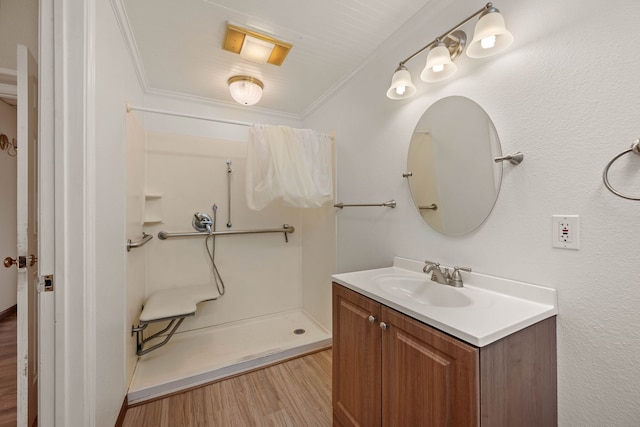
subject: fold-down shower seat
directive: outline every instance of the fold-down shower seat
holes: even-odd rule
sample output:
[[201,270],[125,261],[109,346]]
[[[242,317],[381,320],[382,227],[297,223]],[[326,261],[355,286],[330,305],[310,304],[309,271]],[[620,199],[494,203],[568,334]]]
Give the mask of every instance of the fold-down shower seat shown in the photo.
[[[217,299],[219,295],[215,287],[210,285],[196,285],[156,291],[147,298],[139,318],[140,324],[136,327],[132,325],[132,335],[136,333],[137,345],[137,355],[141,356],[154,350],[166,344],[177,330],[186,317],[195,316],[198,303]],[[146,338],[143,337],[143,332],[150,324],[165,321],[169,322],[166,328]],[[154,339],[166,333],[164,340],[152,346],[145,348],[145,344]]]

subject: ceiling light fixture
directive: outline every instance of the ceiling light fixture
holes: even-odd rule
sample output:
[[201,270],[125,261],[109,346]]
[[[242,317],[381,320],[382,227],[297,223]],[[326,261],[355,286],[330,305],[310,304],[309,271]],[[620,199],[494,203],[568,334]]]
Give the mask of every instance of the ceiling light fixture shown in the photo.
[[513,41],[513,36],[505,27],[504,19],[497,8],[488,2],[485,6],[404,60],[400,62],[392,78],[392,83],[386,94],[391,99],[407,99],[417,91],[412,83],[410,74],[405,64],[424,51],[430,48],[425,67],[421,74],[421,80],[428,82],[437,82],[448,78],[455,74],[457,67],[454,62],[462,53],[467,43],[467,37],[465,32],[458,29],[474,18],[479,17],[472,40],[467,48],[467,56],[474,58],[482,58],[494,55],[501,52],[511,45]]
[[274,44],[248,35],[245,35],[241,50],[240,51],[240,56],[244,59],[261,64],[266,64],[275,46]]
[[229,90],[234,100],[243,105],[253,105],[260,101],[263,92],[264,84],[259,80],[249,76],[233,76],[228,80]]
[[241,55],[241,57],[250,61],[263,64],[266,63],[281,66],[292,47],[292,44],[276,39],[270,36],[259,33],[258,32],[227,23],[225,39],[223,45],[223,49]]

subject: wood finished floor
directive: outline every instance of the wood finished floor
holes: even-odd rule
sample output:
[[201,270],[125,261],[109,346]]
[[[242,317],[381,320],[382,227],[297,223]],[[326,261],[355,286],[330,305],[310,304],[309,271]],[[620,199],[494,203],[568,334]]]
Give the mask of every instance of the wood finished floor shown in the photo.
[[17,333],[16,329],[17,325],[17,316],[15,312],[0,320],[0,426],[3,427],[15,426],[17,413],[16,411],[17,399],[16,388],[17,390]]
[[251,426],[302,426],[309,427],[332,426],[331,395],[331,375],[332,351],[329,349],[246,374],[225,380],[173,396],[128,409],[123,427],[152,427]]

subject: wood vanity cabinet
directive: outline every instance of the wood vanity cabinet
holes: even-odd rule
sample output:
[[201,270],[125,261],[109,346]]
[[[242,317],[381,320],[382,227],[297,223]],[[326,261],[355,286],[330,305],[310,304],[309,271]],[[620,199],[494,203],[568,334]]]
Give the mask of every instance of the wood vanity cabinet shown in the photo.
[[540,427],[557,425],[555,317],[549,318],[482,348],[475,347],[335,283],[333,289],[333,426],[383,426],[387,427],[452,426]]

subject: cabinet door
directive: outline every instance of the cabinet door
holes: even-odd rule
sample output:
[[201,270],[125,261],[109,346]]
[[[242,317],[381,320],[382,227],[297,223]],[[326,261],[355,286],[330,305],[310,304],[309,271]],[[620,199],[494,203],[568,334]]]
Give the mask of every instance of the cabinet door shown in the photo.
[[462,342],[386,307],[382,307],[382,321],[388,326],[382,334],[382,400],[383,426],[479,426],[478,368],[479,360],[478,349]]
[[333,288],[333,387],[332,396],[334,424],[344,426],[373,426],[380,425],[381,409],[380,399],[381,395],[380,353],[381,337],[379,323],[381,305],[376,302],[334,283]]

